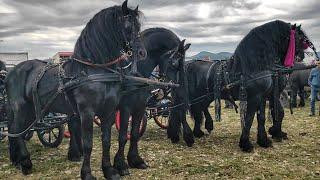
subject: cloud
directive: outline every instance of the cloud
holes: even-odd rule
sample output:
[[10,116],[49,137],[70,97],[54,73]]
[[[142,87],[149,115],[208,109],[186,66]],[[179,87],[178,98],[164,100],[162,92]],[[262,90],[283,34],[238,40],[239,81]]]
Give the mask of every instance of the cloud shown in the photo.
[[[294,0],[290,1],[280,0],[270,0],[266,1],[260,0],[151,0],[129,0],[129,7],[136,7],[139,3],[139,8],[144,14],[142,21],[143,29],[154,27],[165,27],[177,33],[179,37],[187,39],[192,45],[188,55],[204,50],[216,52],[221,51],[228,51],[232,52],[240,40],[254,27],[275,19],[280,19],[295,23],[302,23],[303,27],[319,49],[320,34],[319,30],[320,24],[318,17],[320,17],[320,3],[316,0],[306,0],[302,1]],[[46,58],[50,57],[57,51],[72,50],[75,42],[85,24],[98,12],[104,8],[122,3],[122,0],[110,0],[112,1],[98,0],[87,1],[79,0],[57,0],[53,1],[47,0],[0,0],[0,39],[4,40],[0,45],[1,51],[28,51],[31,58]],[[200,5],[209,7],[208,18],[203,18],[196,15],[201,11]]]

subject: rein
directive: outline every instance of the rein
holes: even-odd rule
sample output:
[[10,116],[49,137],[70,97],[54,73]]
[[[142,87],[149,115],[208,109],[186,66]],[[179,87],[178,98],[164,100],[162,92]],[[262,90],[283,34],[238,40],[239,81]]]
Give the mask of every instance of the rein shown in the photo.
[[132,56],[132,51],[131,53],[127,52],[129,53],[125,53],[120,56],[116,58],[110,62],[103,64],[96,64],[86,61],[81,60],[76,58],[71,58],[74,60],[80,63],[93,67],[103,68],[105,69],[112,65],[122,62],[124,60],[125,60],[129,59],[127,58]]

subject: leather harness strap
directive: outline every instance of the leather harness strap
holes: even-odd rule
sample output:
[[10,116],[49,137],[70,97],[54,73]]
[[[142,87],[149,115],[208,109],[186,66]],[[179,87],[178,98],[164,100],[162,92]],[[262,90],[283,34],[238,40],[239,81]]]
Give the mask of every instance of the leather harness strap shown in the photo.
[[[214,69],[214,67],[218,64],[220,64],[220,60],[219,62],[213,62],[209,68],[207,73],[206,76],[206,82],[207,88],[206,86],[207,89],[208,94],[210,91],[209,84],[209,80],[211,73],[212,69]],[[210,62],[212,62],[211,60]]]
[[110,62],[103,64],[94,64],[90,62],[77,59],[78,58],[71,58],[74,60],[78,62],[92,67],[105,68],[106,68],[110,66],[118,63],[122,61],[127,59],[127,58],[131,56],[127,54],[124,54],[120,56]]

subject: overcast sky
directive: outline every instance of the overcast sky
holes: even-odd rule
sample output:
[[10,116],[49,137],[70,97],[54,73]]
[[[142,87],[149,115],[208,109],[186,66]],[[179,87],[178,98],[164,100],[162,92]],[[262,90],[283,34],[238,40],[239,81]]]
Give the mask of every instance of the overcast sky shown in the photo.
[[[187,39],[192,45],[187,55],[192,55],[203,50],[214,52],[220,52],[222,51],[233,52],[239,41],[254,27],[275,19],[279,19],[294,23],[301,23],[304,29],[315,44],[318,50],[320,49],[320,4],[319,0],[129,0],[129,6],[134,7],[139,4],[139,8],[144,14],[142,21],[142,29],[153,27],[165,27],[170,29],[177,33],[179,37]],[[47,58],[51,57],[58,51],[72,51],[77,38],[84,26],[93,15],[102,9],[110,6],[122,3],[122,0],[0,0],[0,52],[19,52],[24,51],[29,52],[29,58]]]

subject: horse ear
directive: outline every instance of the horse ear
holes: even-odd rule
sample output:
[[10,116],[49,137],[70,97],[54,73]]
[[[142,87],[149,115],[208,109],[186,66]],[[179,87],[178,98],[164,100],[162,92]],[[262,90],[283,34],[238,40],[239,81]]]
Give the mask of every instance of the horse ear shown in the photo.
[[296,29],[296,25],[295,23],[292,27],[293,31],[294,30]]
[[184,46],[184,44],[186,40],[187,39],[183,39],[180,44],[183,46]]
[[190,48],[191,44],[189,43],[184,46],[184,50],[186,51]]
[[301,30],[301,24],[296,28],[299,30]]
[[125,0],[122,5],[122,11],[124,16],[128,15],[129,13],[127,5],[128,1],[129,0]]
[[180,43],[178,47],[179,52],[180,51],[184,50],[184,46],[185,40],[184,38]]

